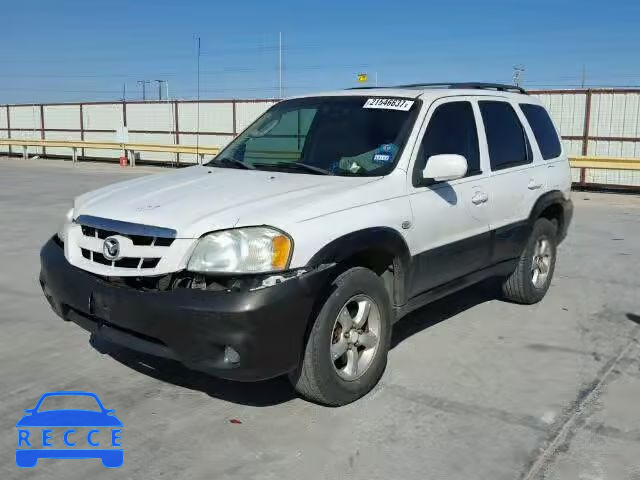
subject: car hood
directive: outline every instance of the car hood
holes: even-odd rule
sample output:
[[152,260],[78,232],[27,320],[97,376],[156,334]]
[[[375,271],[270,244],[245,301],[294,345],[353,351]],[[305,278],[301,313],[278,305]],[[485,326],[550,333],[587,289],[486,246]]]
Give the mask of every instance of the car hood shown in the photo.
[[114,415],[107,415],[106,413],[84,410],[52,410],[23,416],[16,424],[17,427],[118,427],[122,426],[122,422]]
[[74,204],[74,216],[87,215],[142,224],[172,228],[177,231],[180,238],[196,238],[209,231],[249,224],[272,224],[284,219],[288,222],[299,221],[324,213],[321,199],[334,199],[342,193],[353,192],[353,188],[375,181],[378,177],[344,177],[196,166],[167,173],[158,174],[118,183],[81,195]]

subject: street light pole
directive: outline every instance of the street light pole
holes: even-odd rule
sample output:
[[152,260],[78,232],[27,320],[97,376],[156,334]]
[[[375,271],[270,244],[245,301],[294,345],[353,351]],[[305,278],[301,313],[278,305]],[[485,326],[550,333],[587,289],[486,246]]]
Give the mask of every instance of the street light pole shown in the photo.
[[137,84],[142,85],[143,102],[144,101],[146,101],[146,85],[152,83],[148,80],[141,80],[137,81]]
[[[158,100],[161,101],[162,99],[162,84],[167,82],[164,80],[153,80],[158,83]],[[167,96],[168,98],[168,95]]]

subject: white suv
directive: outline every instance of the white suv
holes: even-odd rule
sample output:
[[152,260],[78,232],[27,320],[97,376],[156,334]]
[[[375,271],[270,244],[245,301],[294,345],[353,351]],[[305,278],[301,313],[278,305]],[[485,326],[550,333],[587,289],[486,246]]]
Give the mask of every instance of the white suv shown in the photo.
[[41,249],[41,284],[48,300],[59,315],[112,342],[155,355],[176,359],[189,367],[229,379],[252,381],[288,374],[295,389],[307,398],[328,405],[348,404],[374,388],[385,368],[393,323],[411,311],[449,293],[490,277],[502,277],[505,298],[529,304],[543,299],[553,275],[558,243],[565,237],[572,213],[570,168],[554,126],[540,102],[515,86],[470,83],[345,90],[284,100],[268,110],[207,164],[119,183],[77,197],[60,232]]

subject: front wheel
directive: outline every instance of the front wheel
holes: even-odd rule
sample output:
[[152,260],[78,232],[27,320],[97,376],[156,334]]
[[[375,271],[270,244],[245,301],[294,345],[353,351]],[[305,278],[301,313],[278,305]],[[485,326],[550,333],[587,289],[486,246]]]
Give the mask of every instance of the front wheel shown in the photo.
[[556,225],[545,218],[540,218],[534,224],[531,235],[522,253],[515,270],[503,283],[502,290],[505,297],[509,300],[524,304],[531,304],[539,302],[545,295],[548,289],[554,272],[556,259]]
[[318,403],[334,406],[350,403],[366,394],[377,384],[385,369],[391,334],[391,309],[389,296],[381,279],[373,271],[357,266],[343,273],[332,282],[331,291],[315,319],[309,335],[301,364],[297,371],[289,376],[295,389],[303,396]]

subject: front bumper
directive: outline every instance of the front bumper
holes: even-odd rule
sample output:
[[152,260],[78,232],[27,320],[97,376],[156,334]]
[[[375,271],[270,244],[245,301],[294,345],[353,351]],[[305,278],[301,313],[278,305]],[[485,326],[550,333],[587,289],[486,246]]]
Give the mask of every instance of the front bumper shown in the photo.
[[[232,380],[253,381],[271,378],[295,369],[300,359],[308,319],[320,289],[325,286],[332,268],[319,268],[273,286],[252,291],[232,292],[217,292],[182,288],[166,291],[145,291],[115,285],[73,266],[66,260],[62,247],[51,238],[42,248],[40,282],[46,297],[56,313],[64,319],[73,321],[93,334],[129,348],[154,355],[178,360],[189,368]],[[240,361],[234,364],[224,356],[225,346],[230,346],[239,353]]]

